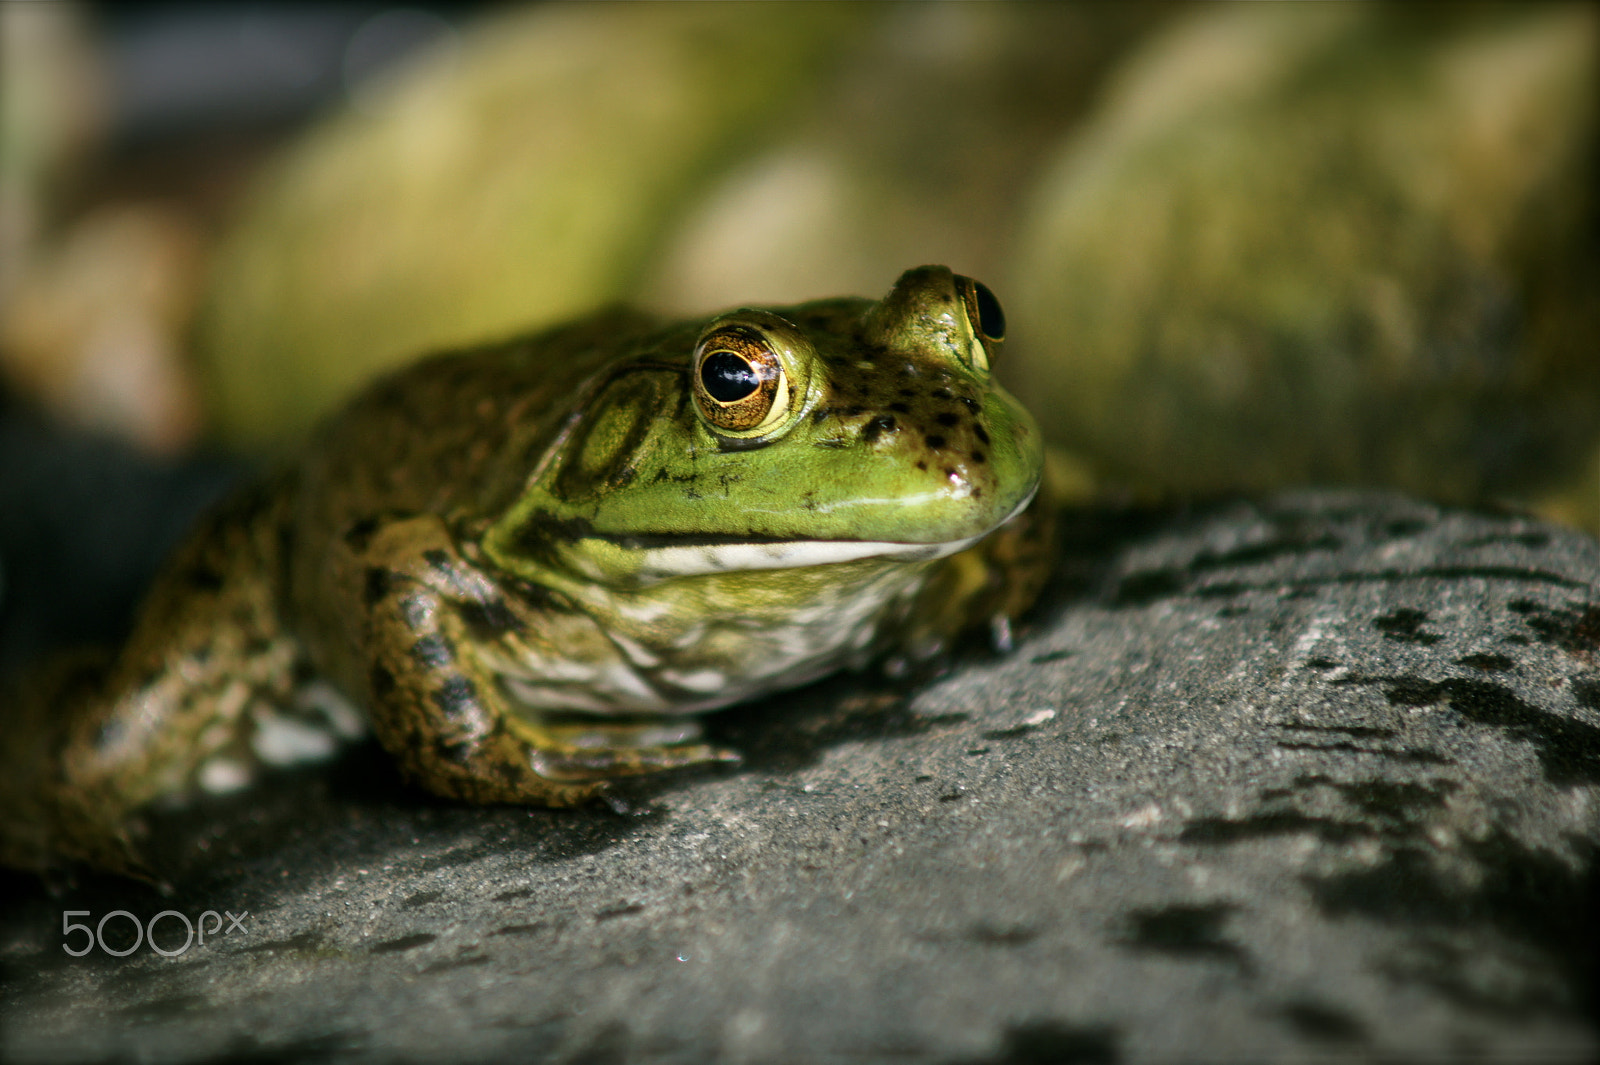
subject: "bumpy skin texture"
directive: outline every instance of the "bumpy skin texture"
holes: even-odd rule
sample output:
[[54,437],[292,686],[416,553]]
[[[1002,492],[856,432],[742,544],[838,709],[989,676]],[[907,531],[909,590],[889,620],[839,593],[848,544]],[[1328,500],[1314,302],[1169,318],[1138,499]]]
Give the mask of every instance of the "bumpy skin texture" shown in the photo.
[[[313,439],[299,463],[228,504],[197,531],[158,578],[127,646],[108,663],[67,662],[11,708],[0,797],[0,861],[35,868],[63,858],[139,873],[138,812],[152,801],[238,778],[265,750],[263,737],[288,718],[317,716],[306,695],[322,677],[365,710],[368,724],[410,778],[440,795],[468,801],[566,805],[589,798],[617,777],[734,758],[699,742],[693,715],[888,654],[926,658],[971,626],[1005,626],[1031,602],[1048,566],[1049,510],[1035,499],[1043,459],[1034,422],[987,374],[1004,324],[988,291],[937,266],[909,271],[882,302],[846,298],[674,324],[618,310],[527,340],[428,359],[373,385]],[[719,383],[708,365],[749,370]]]

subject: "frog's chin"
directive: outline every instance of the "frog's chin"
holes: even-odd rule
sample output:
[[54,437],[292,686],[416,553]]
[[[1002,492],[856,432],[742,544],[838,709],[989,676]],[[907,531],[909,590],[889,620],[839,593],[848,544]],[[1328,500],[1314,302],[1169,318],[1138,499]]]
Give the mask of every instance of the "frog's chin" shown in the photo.
[[654,547],[642,550],[637,576],[649,580],[739,572],[820,566],[878,558],[902,562],[935,561],[969,548],[1020,513],[1032,502],[1035,492],[1030,492],[999,523],[971,537],[945,542],[920,542],[849,540],[805,540],[770,542],[728,542]]

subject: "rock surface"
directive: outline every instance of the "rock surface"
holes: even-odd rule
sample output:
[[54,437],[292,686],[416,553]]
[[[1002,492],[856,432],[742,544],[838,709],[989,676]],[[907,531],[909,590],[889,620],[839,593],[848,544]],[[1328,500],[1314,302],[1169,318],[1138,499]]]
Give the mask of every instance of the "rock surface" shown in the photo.
[[[1397,1060],[1594,1060],[1600,947],[1600,543],[1523,517],[1447,510],[1393,496],[1307,493],[1154,516],[1087,514],[1075,520],[1058,582],[1010,655],[968,655],[944,678],[911,688],[863,678],[837,680],[717,718],[717,737],[747,752],[742,768],[667,781],[601,808],[567,812],[446,806],[404,788],[371,747],[211,810],[171,815],[158,827],[180,887],[170,897],[119,880],[83,879],[54,896],[30,878],[4,880],[0,1056],[10,1060],[447,1060],[517,1055],[568,1061],[1188,1062],[1369,1057]],[[123,909],[145,923],[162,911],[242,913],[241,926],[167,959],[147,944],[117,958],[61,930]],[[119,914],[104,925],[105,947],[131,945],[132,920]],[[166,916],[155,931],[164,951],[183,945],[182,921]]]

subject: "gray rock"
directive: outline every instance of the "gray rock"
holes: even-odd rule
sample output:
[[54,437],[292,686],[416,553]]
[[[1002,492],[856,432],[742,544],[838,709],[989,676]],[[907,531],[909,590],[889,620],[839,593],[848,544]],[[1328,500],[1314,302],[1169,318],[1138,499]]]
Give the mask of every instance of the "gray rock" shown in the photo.
[[[670,780],[593,810],[556,811],[448,806],[404,788],[371,748],[218,808],[172,815],[158,827],[182,885],[170,898],[122,881],[86,879],[54,898],[31,880],[9,879],[0,948],[6,968],[0,1055],[12,1060],[433,1060],[519,1056],[571,1061],[1185,1062],[1370,1057],[1391,1060],[1591,1060],[1596,1056],[1600,810],[1600,543],[1530,518],[1447,510],[1393,496],[1307,493],[1159,516],[1085,514],[1073,519],[1060,579],[1010,655],[967,654],[946,677],[912,688],[846,678],[721,716],[716,731],[748,754],[742,768]],[[63,920],[96,922],[117,908],[147,921],[161,910],[246,912],[242,926],[168,959],[143,946],[124,957],[64,954]],[[167,916],[156,932],[164,950],[182,945],[182,922]],[[129,917],[106,923],[107,946],[132,943]]]

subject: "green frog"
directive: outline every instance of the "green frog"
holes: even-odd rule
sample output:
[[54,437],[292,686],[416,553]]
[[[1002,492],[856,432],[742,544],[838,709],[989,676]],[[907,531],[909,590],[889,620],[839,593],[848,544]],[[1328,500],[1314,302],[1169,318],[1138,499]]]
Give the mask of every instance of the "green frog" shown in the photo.
[[704,742],[696,716],[888,655],[903,664],[931,657],[973,626],[1003,633],[1036,594],[1048,564],[1048,510],[1037,501],[1044,455],[1035,421],[990,375],[1006,327],[1000,304],[982,283],[931,265],[907,271],[880,302],[846,297],[671,323],[631,310],[612,310],[538,336],[429,358],[376,382],[318,431],[297,462],[227,503],[190,536],[155,582],[126,645],[105,663],[63,665],[6,731],[7,782],[0,796],[0,859],[29,868],[66,858],[138,873],[140,812],[154,802],[245,786],[264,768],[330,753],[338,739],[370,729],[410,779],[441,796],[469,802],[574,805],[622,777],[733,760],[737,755]]

